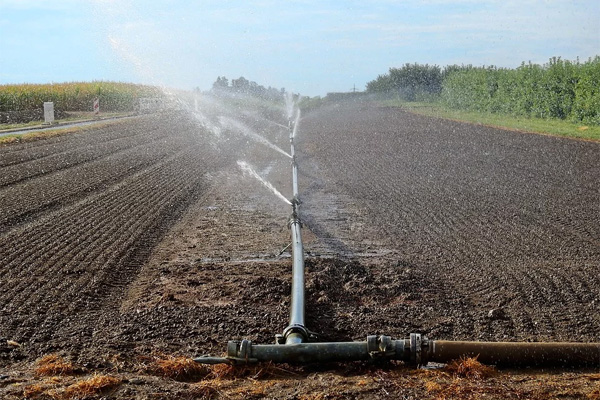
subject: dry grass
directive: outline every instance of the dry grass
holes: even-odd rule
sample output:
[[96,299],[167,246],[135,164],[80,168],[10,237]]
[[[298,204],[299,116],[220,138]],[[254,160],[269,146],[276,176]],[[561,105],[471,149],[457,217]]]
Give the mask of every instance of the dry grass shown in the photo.
[[216,379],[233,379],[240,376],[238,370],[235,366],[227,364],[215,364],[210,367],[212,376]]
[[445,371],[449,372],[455,376],[463,378],[482,380],[495,374],[495,370],[491,367],[484,365],[477,361],[477,357],[462,357],[458,360],[454,360],[445,367]]
[[64,400],[87,399],[101,393],[117,387],[121,384],[121,380],[114,377],[103,375],[95,375],[93,377],[80,381],[68,386],[63,390],[59,391],[58,390],[49,392],[48,393],[53,399],[60,400]]
[[591,400],[600,400],[600,389],[595,389],[587,395],[587,398]]
[[480,399],[487,393],[480,388],[468,383],[464,383],[459,381],[456,381],[447,386],[440,386],[440,390],[435,391],[436,395],[435,399],[438,400],[461,399]]
[[192,358],[182,357],[167,356],[155,358],[147,369],[152,374],[180,381],[192,381],[199,380],[207,376],[211,373],[211,369],[205,365],[195,362]]
[[303,395],[301,395],[297,398],[300,400],[334,400],[346,398],[341,395],[333,393],[316,392],[314,393],[307,394]]
[[51,354],[43,357],[36,362],[36,366],[34,370],[35,374],[39,376],[67,375],[75,373],[76,369],[72,363],[63,359],[62,357],[56,354]]
[[214,382],[200,382],[193,387],[190,391],[190,396],[195,399],[206,400],[216,399],[217,398],[222,397],[222,392],[218,389],[219,385]]
[[211,373],[214,379],[227,379],[231,380],[239,378],[247,378],[256,380],[265,379],[270,379],[296,375],[294,372],[277,366],[271,362],[263,363],[249,365],[241,365],[237,366],[226,364],[219,364],[211,366]]
[[269,388],[273,386],[274,382],[260,382],[254,381],[251,385],[247,385],[235,388],[231,390],[226,393],[227,397],[239,398],[248,399],[261,399],[266,397],[269,392]]
[[39,397],[46,389],[43,385],[39,384],[34,384],[28,386],[24,388],[23,393],[23,397],[26,399],[33,399]]
[[600,373],[595,373],[597,374],[591,374],[587,375],[587,379],[591,381],[600,381]]
[[442,391],[443,388],[442,385],[436,382],[432,381],[426,381],[424,385],[427,392],[438,392]]

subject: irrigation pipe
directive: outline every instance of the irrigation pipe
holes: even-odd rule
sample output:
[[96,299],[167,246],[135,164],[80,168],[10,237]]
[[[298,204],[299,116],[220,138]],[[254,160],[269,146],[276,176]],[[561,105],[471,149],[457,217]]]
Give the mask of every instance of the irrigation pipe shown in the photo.
[[226,357],[203,356],[193,359],[197,362],[208,364],[242,364],[259,362],[294,363],[343,362],[366,360],[399,360],[411,365],[418,366],[425,365],[430,362],[445,363],[466,356],[472,357],[477,356],[481,363],[515,367],[539,366],[562,367],[600,367],[600,343],[575,343],[487,342],[430,340],[418,333],[411,333],[408,338],[394,340],[389,336],[369,335],[365,341],[355,342],[317,342],[317,336],[305,327],[305,306],[304,255],[301,234],[302,225],[299,216],[297,165],[294,140],[299,118],[299,111],[294,122],[289,121],[290,138],[292,162],[292,181],[293,185],[292,214],[289,223],[292,239],[292,278],[291,301],[289,325],[284,329],[282,334],[275,335],[277,344],[254,344],[250,340],[228,341]]

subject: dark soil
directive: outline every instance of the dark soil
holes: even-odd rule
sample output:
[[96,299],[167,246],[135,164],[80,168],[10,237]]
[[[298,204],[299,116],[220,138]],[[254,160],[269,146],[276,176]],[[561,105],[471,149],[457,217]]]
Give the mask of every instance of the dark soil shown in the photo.
[[[201,398],[199,389],[143,374],[144,357],[159,354],[195,355],[223,353],[227,340],[245,338],[267,344],[287,325],[291,271],[290,251],[281,252],[290,241],[286,223],[291,209],[251,177],[243,175],[236,161],[247,161],[289,199],[291,195],[289,159],[239,133],[235,125],[223,123],[223,110],[195,117],[186,114],[148,115],[99,129],[0,147],[0,337],[22,344],[0,348],[0,373],[10,377],[0,381],[0,392],[7,398],[20,398],[26,385],[40,382],[30,372],[33,361],[45,354],[60,353],[88,371],[119,373],[129,379],[142,373],[142,383],[122,385],[111,398]],[[600,341],[600,143],[518,133],[424,117],[368,104],[339,104],[314,111],[301,119],[298,145],[307,273],[307,326],[326,340],[363,340],[368,334],[387,334],[400,339],[415,331],[434,339],[526,341]],[[378,398],[384,396],[442,397],[443,389],[429,389],[400,367],[377,368],[361,365],[327,367],[326,378],[315,378],[318,367],[293,368],[261,389],[262,397],[319,398],[335,381],[341,397]],[[287,123],[283,111],[275,124],[257,114],[226,115],[288,151]],[[505,392],[532,397],[546,395],[531,388],[539,377],[512,382]],[[249,397],[253,384],[250,380],[219,388],[218,395]],[[472,391],[501,399],[505,379]],[[596,380],[579,375],[577,390],[580,395],[594,394]],[[390,384],[407,379],[406,385]]]

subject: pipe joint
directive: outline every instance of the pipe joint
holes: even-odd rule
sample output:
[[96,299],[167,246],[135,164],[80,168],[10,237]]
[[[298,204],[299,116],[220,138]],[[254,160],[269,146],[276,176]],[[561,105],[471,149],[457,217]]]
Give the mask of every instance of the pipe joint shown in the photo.
[[367,349],[369,356],[373,359],[388,359],[393,358],[396,354],[396,347],[394,342],[390,336],[385,336],[383,335],[378,337],[375,335],[369,335],[366,342],[367,344]]
[[276,342],[279,344],[287,344],[291,335],[299,336],[300,342],[304,343],[314,341],[318,338],[317,334],[308,330],[305,326],[297,324],[293,324],[286,327],[281,335],[276,335]]
[[294,207],[293,213],[288,221],[288,229],[292,229],[292,228],[294,225],[298,225],[301,229],[303,226],[302,222],[297,214],[296,210]]
[[411,333],[409,339],[405,341],[405,351],[410,354],[410,364],[416,366],[426,365],[428,363],[429,349],[429,342],[428,338],[418,333]]
[[255,363],[259,361],[257,359],[252,357],[252,341],[244,339],[240,341],[229,341],[227,347],[227,357],[228,363],[238,364],[242,364]]

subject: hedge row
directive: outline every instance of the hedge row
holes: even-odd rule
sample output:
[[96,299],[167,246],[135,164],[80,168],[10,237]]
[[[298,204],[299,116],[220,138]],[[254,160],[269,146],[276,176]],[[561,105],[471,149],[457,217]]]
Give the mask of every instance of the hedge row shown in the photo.
[[450,107],[460,109],[536,117],[565,119],[592,124],[600,124],[600,55],[583,63],[566,61],[559,58],[553,58],[546,65],[524,64],[515,69],[507,69],[491,67],[463,67],[448,74],[442,84],[441,98]]
[[389,73],[381,75],[367,84],[367,92],[394,96],[409,101],[435,101],[441,99],[450,107],[459,109],[549,118],[569,119],[590,124],[600,124],[600,55],[583,63],[566,61],[559,58],[553,58],[545,65],[526,63],[515,69],[450,65],[443,68],[436,66],[413,64],[406,64],[400,68],[390,68]]

